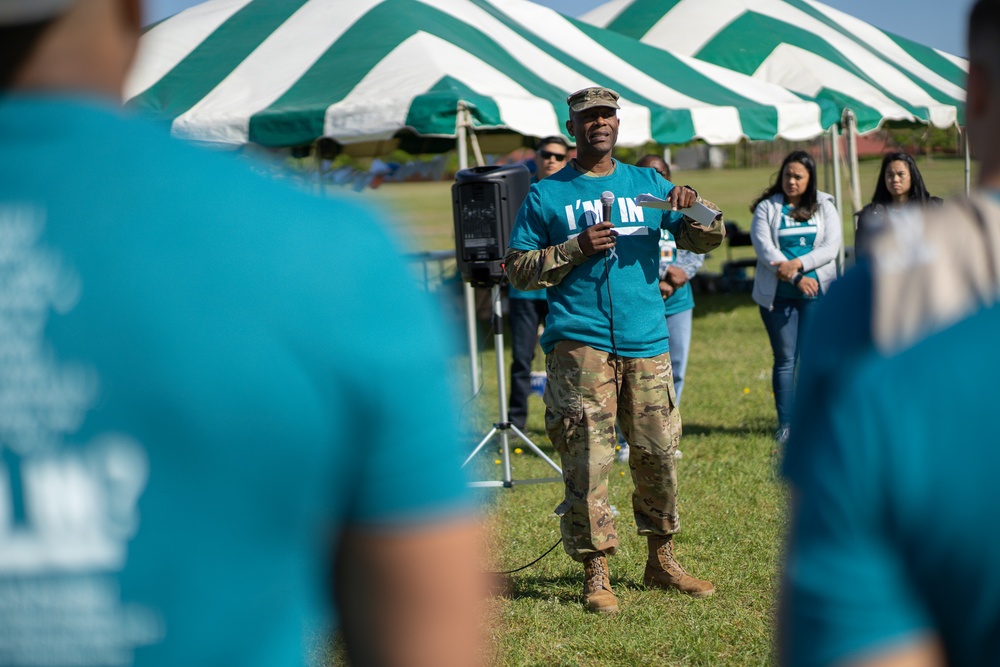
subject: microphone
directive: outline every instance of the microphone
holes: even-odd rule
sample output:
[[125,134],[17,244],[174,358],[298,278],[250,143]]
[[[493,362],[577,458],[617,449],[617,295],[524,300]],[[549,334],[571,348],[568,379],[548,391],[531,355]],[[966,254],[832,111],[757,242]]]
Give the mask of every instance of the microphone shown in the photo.
[[[615,195],[609,191],[603,191],[600,198],[602,205],[604,222],[611,222],[611,216],[612,206],[615,200]],[[616,250],[614,246],[612,246],[609,252],[605,250],[605,262],[609,254],[612,258],[617,258]]]
[[604,191],[601,195],[600,199],[602,204],[603,212],[603,222],[611,222],[611,212],[612,206],[615,201],[615,195],[609,191]]

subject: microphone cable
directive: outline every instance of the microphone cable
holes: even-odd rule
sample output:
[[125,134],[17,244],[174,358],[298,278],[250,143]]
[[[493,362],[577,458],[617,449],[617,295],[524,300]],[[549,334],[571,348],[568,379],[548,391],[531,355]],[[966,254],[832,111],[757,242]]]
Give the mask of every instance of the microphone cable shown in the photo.
[[614,377],[616,389],[616,405],[620,396],[620,386],[618,366],[618,354],[616,342],[614,322],[614,313],[612,293],[610,286],[610,274],[609,251],[605,250],[604,257],[606,289],[608,296],[610,335],[612,354],[614,358]]
[[496,572],[491,571],[484,574],[492,575],[507,575],[519,572],[536,564],[550,553],[563,542],[562,538],[561,538],[544,553],[533,561],[518,568],[506,571]]
[[[612,353],[614,360],[614,377],[616,389],[616,405],[620,394],[620,383],[618,367],[618,353],[615,334],[613,299],[610,284],[610,266],[609,255],[611,251],[605,249],[604,256],[605,281],[608,298],[610,338]],[[615,195],[610,191],[603,191],[600,198],[603,210],[602,215],[604,222],[611,223],[611,214],[612,206],[615,200]]]

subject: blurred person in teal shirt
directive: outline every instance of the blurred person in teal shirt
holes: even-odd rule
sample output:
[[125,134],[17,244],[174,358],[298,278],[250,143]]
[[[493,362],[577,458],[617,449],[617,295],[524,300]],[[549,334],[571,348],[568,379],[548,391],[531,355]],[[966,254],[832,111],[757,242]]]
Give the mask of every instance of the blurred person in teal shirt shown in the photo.
[[993,527],[1000,498],[995,387],[1000,370],[996,339],[1000,324],[1000,273],[1000,1],[978,0],[970,17],[966,120],[972,149],[980,159],[979,189],[970,196],[933,207],[905,207],[886,216],[886,227],[870,239],[868,256],[834,285],[818,308],[807,338],[783,471],[791,486],[792,509],[780,615],[781,663],[790,666],[874,666],[966,667],[1000,664],[1000,537]]
[[[1,0],[0,7],[0,364],[0,665],[303,665],[306,639],[340,628],[352,664],[463,666],[479,662],[479,565],[474,513],[465,489],[446,368],[449,346],[427,297],[415,289],[380,213],[346,201],[314,199],[253,174],[233,157],[199,150],[169,138],[166,127],[126,116],[120,108],[121,86],[141,35],[137,0]],[[399,377],[421,377],[422,392],[399,392]],[[53,155],[72,159],[73,169],[54,168]],[[413,355],[410,340],[421,340],[421,354]]]

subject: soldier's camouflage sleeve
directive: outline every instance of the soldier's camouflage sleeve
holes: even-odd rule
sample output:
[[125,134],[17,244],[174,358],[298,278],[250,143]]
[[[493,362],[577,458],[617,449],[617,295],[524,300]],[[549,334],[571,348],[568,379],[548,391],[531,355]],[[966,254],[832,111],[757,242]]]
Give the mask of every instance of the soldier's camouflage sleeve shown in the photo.
[[[719,215],[710,225],[705,226],[685,216],[675,237],[675,241],[678,248],[700,254],[706,253],[719,247],[725,236],[725,229],[722,215]],[[715,204],[698,196],[697,201],[712,209],[720,210]]]
[[587,256],[582,252],[577,236],[562,244],[531,251],[509,249],[505,256],[505,264],[508,280],[513,287],[526,291],[555,286],[575,267],[587,260]]

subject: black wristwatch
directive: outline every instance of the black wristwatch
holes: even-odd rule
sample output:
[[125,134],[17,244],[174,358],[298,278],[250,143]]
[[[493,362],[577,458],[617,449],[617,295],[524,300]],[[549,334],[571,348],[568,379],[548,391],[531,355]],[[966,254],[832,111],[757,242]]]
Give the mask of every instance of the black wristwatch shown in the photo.
[[794,276],[791,281],[792,284],[797,286],[805,276],[800,270]]

